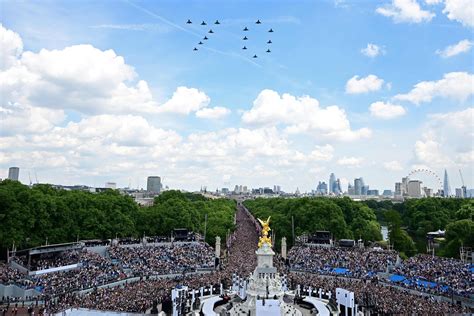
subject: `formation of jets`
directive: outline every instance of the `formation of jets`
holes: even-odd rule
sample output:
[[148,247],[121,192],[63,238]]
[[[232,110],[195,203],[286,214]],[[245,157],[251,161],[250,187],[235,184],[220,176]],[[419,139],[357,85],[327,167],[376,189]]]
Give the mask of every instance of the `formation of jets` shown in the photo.
[[[200,41],[199,41],[198,45],[204,45],[204,42],[210,39],[206,36],[205,35],[202,39],[203,41]],[[248,32],[251,30],[246,26],[241,30],[244,32]],[[207,22],[203,20],[200,24],[202,26],[207,26]],[[245,35],[244,36],[241,40],[247,41],[250,39]],[[220,25],[221,23],[217,19],[214,23],[214,25]],[[258,19],[255,23],[255,24],[260,25],[263,23]],[[265,43],[269,45],[273,43],[271,39],[270,39]],[[209,29],[208,34],[214,34],[215,32],[211,29]],[[193,23],[189,18],[186,23],[187,24],[193,24]],[[268,33],[273,33],[274,31],[271,27],[268,31]],[[266,53],[271,53],[271,49],[267,47]],[[243,46],[241,50],[248,50],[247,46]],[[194,46],[193,51],[197,51],[199,50],[196,46],[195,48]],[[254,54],[252,58],[258,58],[257,54]]]

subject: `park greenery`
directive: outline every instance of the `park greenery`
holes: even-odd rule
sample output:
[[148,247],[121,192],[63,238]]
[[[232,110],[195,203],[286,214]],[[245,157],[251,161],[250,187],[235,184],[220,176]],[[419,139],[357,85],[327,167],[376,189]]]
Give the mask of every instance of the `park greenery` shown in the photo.
[[[37,185],[30,187],[15,181],[5,180],[0,183],[0,249],[11,248],[14,243],[19,249],[45,244],[46,240],[52,244],[87,239],[108,239],[117,237],[169,236],[173,228],[184,228],[204,234],[206,213],[208,218],[206,230],[206,241],[212,244],[218,235],[223,239],[234,229],[235,202],[227,199],[208,199],[199,194],[166,191],[155,198],[154,205],[150,207],[140,207],[130,197],[113,190],[97,193],[56,189],[49,185]],[[446,230],[446,237],[437,253],[444,256],[457,257],[461,246],[474,248],[474,199],[435,198],[411,199],[399,204],[388,201],[354,201],[348,198],[305,197],[288,199],[278,198],[248,200],[243,203],[256,217],[265,218],[272,215],[271,228],[276,236],[277,250],[282,236],[286,237],[290,248],[293,243],[292,222],[293,217],[296,236],[321,230],[329,230],[336,239],[361,239],[368,243],[381,240],[380,224],[385,225],[389,228],[390,244],[407,256],[426,251],[426,234],[431,231]]]
[[331,232],[335,239],[361,239],[365,242],[378,241],[382,239],[380,232],[380,224],[388,226],[390,243],[397,250],[408,256],[426,251],[426,234],[431,231],[446,230],[446,237],[437,254],[452,257],[459,257],[459,249],[461,245],[468,247],[474,247],[474,201],[470,199],[445,199],[435,198],[409,199],[402,203],[394,203],[388,200],[384,201],[354,201],[346,197],[342,198],[329,198],[321,197],[313,198],[306,197],[290,199],[277,198],[267,199],[261,198],[245,201],[244,204],[254,216],[262,218],[272,216],[272,222],[271,226],[275,231],[277,238],[277,247],[280,237],[286,237],[291,246],[293,238],[292,231],[292,217],[294,221],[295,235],[310,234],[318,230],[326,230]]
[[99,193],[93,193],[82,191],[71,191],[56,189],[48,185],[36,185],[31,188],[16,181],[4,180],[0,185],[0,249],[11,248],[14,243],[18,249],[45,244],[46,240],[51,244],[90,239],[108,239],[117,237],[169,236],[173,228],[185,228],[204,235],[205,215],[208,214],[206,241],[213,244],[216,236],[224,238],[229,231],[233,230],[234,222],[235,202],[227,199],[208,199],[199,194],[185,193],[177,191],[166,191],[156,197],[154,205],[150,207],[139,207],[131,197],[123,195],[114,189]]

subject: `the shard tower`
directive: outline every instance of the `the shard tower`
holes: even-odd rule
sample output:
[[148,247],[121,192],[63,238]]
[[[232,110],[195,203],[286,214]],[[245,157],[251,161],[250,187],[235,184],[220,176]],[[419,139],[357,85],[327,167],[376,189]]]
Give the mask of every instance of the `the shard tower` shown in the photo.
[[451,196],[450,188],[449,183],[448,175],[446,169],[445,170],[444,174],[443,187],[443,195],[444,197],[448,197]]

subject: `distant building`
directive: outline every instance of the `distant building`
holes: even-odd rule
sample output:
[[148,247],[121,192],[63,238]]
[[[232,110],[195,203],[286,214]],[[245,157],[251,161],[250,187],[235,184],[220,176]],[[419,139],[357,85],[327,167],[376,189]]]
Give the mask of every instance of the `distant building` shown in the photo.
[[340,179],[338,178],[336,182],[335,189],[334,187],[334,192],[337,196],[338,195],[342,194],[342,190],[341,183]]
[[427,187],[423,187],[423,191],[425,196],[428,197],[432,197],[433,195],[433,189]]
[[456,198],[464,198],[464,196],[462,188],[456,188],[455,190],[455,194]]
[[19,181],[19,167],[11,167],[9,168],[8,179],[12,180]]
[[408,196],[416,198],[422,197],[422,193],[421,188],[422,181],[416,180],[410,180],[408,183]]
[[392,190],[386,189],[385,189],[382,194],[384,197],[389,197],[393,196],[393,194]]
[[349,183],[348,186],[348,194],[351,195],[355,195],[354,185],[353,187],[353,185]]
[[395,185],[395,196],[402,196],[402,183],[400,182],[396,182]]
[[362,195],[362,191],[364,186],[363,178],[357,178],[355,179],[354,180],[354,195]]
[[403,177],[402,180],[401,191],[401,195],[403,196],[407,194],[408,192],[408,177]]
[[334,189],[336,186],[336,178],[334,173],[332,173],[330,174],[329,183],[329,193],[334,193]]
[[443,195],[444,197],[448,197],[451,196],[449,181],[447,171],[445,168],[443,183]]
[[110,189],[114,189],[115,191],[116,187],[116,183],[114,182],[106,182],[105,184],[105,188]]
[[159,176],[149,176],[147,179],[147,192],[152,193],[160,193],[162,188],[161,179]]
[[379,190],[375,189],[371,189],[373,190],[367,190],[367,194],[365,195],[372,196],[378,196],[379,194]]
[[319,181],[319,182],[316,189],[316,195],[327,195],[328,193],[328,185],[324,182]]
[[364,195],[368,195],[369,187],[368,185],[364,185],[362,186],[361,195],[366,196]]
[[229,193],[229,189],[227,188],[222,188],[221,191],[223,194],[228,194]]

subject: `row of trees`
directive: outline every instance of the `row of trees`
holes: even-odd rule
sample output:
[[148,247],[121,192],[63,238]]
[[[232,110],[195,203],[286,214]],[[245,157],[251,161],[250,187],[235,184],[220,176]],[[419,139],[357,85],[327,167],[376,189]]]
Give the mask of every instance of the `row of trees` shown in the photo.
[[426,234],[431,231],[446,230],[446,241],[442,243],[438,254],[451,257],[459,257],[459,249],[461,246],[474,248],[474,224],[473,220],[474,210],[474,200],[470,199],[455,199],[425,198],[423,199],[414,199],[408,200],[403,203],[393,203],[389,201],[378,202],[374,201],[365,201],[364,203],[373,209],[380,220],[389,226],[390,234],[390,240],[395,244],[395,248],[406,253],[407,255],[411,255],[417,252],[426,252]]
[[276,233],[278,245],[280,237],[286,237],[290,245],[292,244],[292,218],[294,222],[295,232],[296,236],[307,233],[312,233],[318,230],[326,230],[331,232],[336,239],[357,239],[361,238],[365,241],[378,241],[382,239],[380,224],[376,221],[376,216],[373,210],[363,203],[355,202],[348,198],[337,199],[325,198],[305,198],[292,199],[276,198],[268,199],[260,198],[253,200],[248,200],[243,203],[255,217],[264,218],[272,215],[271,224],[272,230]]
[[44,244],[46,240],[50,243],[70,242],[79,239],[102,239],[118,237],[164,235],[168,237],[173,228],[185,228],[197,232],[204,233],[205,214],[208,214],[207,237],[207,242],[213,242],[217,235],[224,238],[229,230],[234,228],[233,222],[236,202],[224,199],[212,200],[208,199],[198,194],[184,193],[177,191],[170,191],[164,192],[155,199],[154,207],[138,207],[131,197],[122,195],[116,191],[112,190],[97,194],[81,191],[68,191],[55,189],[48,185],[37,185],[31,188],[15,181],[5,180],[0,184],[0,249],[11,247],[13,243],[19,248],[31,247]]
[[265,218],[271,215],[272,219],[271,227],[276,233],[278,246],[281,237],[286,236],[291,246],[292,240],[292,219],[293,217],[296,236],[306,233],[312,233],[318,230],[329,230],[336,239],[346,238],[355,239],[361,238],[365,241],[380,241],[382,237],[380,231],[380,223],[388,226],[390,243],[399,251],[408,256],[426,251],[426,233],[440,229],[446,231],[446,240],[442,242],[438,254],[451,257],[459,257],[459,249],[461,245],[474,248],[474,201],[465,199],[451,199],[429,198],[408,200],[402,203],[393,203],[389,201],[353,201],[347,197],[335,199],[320,197],[316,198],[306,198],[286,199],[280,198],[247,200],[243,203],[256,217]]

